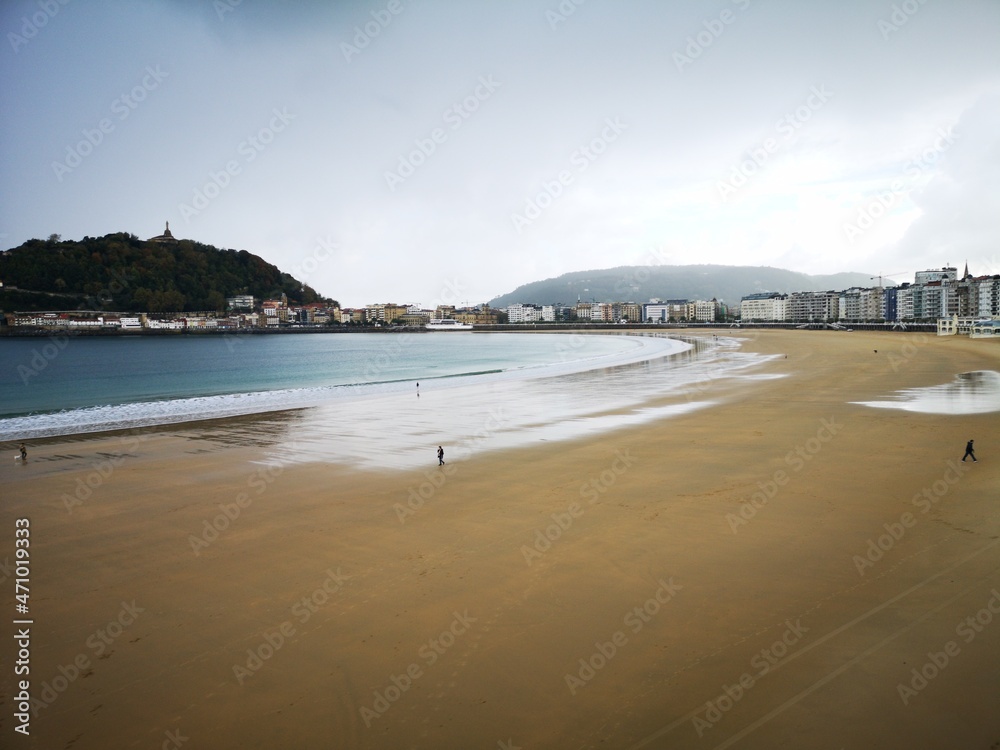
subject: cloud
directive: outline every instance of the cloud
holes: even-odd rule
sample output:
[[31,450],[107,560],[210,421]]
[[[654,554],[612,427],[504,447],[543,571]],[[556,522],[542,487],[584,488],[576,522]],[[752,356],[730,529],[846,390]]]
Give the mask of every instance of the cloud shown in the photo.
[[[123,230],[150,237],[167,218],[180,234],[221,246],[246,248],[283,267],[307,255],[318,237],[333,237],[342,249],[337,263],[317,270],[316,287],[348,304],[431,300],[454,270],[465,281],[470,301],[485,300],[543,275],[643,261],[656,248],[670,248],[671,261],[779,265],[813,274],[845,270],[879,272],[969,259],[973,269],[991,264],[996,191],[985,178],[997,167],[995,94],[1000,87],[999,6],[968,1],[923,4],[888,36],[879,27],[893,7],[856,2],[818,4],[589,2],[552,24],[556,1],[468,4],[437,2],[264,3],[252,0],[211,2],[168,0],[126,5],[97,0],[67,5],[0,69],[0,83],[18,105],[4,110],[0,163],[5,199],[0,208],[0,231],[10,245],[55,232],[71,238]],[[135,85],[148,65],[161,65],[170,75],[63,181],[55,180],[51,165],[110,113],[111,101]],[[179,209],[234,159],[241,169],[205,209],[186,222]],[[891,207],[852,242],[843,231],[899,178],[907,181]],[[906,165],[950,126],[962,139],[913,178]],[[250,160],[240,147],[267,127],[276,107],[296,116]],[[723,198],[719,185],[770,142],[775,143],[736,192]],[[24,0],[0,8],[0,29],[13,30],[38,6]],[[548,204],[519,233],[510,220],[533,202]],[[390,185],[386,177],[404,162],[412,168],[402,183]],[[609,119],[628,127],[601,143]],[[116,40],[99,55],[91,54],[97,37]],[[675,54],[693,52],[691,64],[678,67]]]

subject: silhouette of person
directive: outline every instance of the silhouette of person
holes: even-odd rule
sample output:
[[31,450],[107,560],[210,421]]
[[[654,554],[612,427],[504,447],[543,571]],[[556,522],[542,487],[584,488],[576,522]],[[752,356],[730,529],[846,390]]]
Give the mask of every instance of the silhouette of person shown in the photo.
[[974,462],[978,462],[975,456],[973,444],[974,440],[970,439],[966,446],[965,453],[962,459],[963,462],[965,462],[967,458],[971,456]]
[[438,446],[437,452],[437,456],[439,461],[439,466],[445,464],[444,457],[444,450],[442,446]]
[[22,461],[26,461],[27,453],[26,447],[22,442],[19,446],[20,457]]

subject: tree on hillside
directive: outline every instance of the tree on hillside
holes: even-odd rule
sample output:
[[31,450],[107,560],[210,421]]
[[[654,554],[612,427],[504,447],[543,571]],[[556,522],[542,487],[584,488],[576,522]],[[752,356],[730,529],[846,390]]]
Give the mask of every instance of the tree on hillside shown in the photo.
[[[146,242],[129,233],[115,233],[98,238],[86,237],[79,241],[62,241],[59,235],[51,235],[47,241],[32,239],[18,247],[0,253],[0,277],[7,286],[35,292],[52,292],[78,296],[80,307],[100,306],[113,311],[179,312],[201,310],[225,310],[225,298],[237,294],[251,294],[258,299],[280,297],[283,292],[294,305],[321,300],[313,289],[248,251],[224,250],[189,240],[167,243]],[[35,297],[18,295],[16,303],[7,290],[0,290],[0,304],[6,309],[51,309],[51,300],[42,295]]]

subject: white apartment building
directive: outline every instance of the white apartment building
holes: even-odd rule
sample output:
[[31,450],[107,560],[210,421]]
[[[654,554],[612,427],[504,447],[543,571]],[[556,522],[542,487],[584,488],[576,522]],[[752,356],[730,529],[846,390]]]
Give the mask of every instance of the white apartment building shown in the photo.
[[538,322],[541,317],[541,309],[535,305],[527,304],[515,303],[506,308],[509,323],[525,323]]
[[661,323],[665,323],[669,321],[670,315],[670,305],[663,303],[652,303],[644,305],[643,318],[646,322]]
[[995,276],[988,278],[978,279],[975,283],[976,298],[975,303],[976,314],[981,317],[1000,316],[1000,277]]
[[718,312],[718,302],[714,299],[709,301],[699,300],[687,303],[686,317],[689,321],[700,322],[715,322]]
[[740,304],[740,316],[742,321],[747,322],[759,321],[764,322],[780,322],[786,320],[787,308],[787,296],[776,293],[756,293],[743,298]]
[[788,296],[787,320],[795,322],[823,322],[835,320],[839,313],[839,293],[831,292],[795,292]]

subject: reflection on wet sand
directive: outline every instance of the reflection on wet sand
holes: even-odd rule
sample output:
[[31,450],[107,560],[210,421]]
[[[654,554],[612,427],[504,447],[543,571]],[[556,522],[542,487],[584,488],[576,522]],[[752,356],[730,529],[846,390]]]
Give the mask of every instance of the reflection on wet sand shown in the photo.
[[879,408],[888,408],[932,414],[945,414],[966,415],[997,411],[1000,411],[1000,373],[988,370],[959,373],[951,383],[922,388],[905,389],[897,392],[892,400],[855,402],[863,405]]
[[[419,398],[411,393],[374,394],[266,417],[247,417],[228,427],[228,420],[206,430],[201,425],[182,434],[206,444],[262,446],[269,449],[265,462],[335,462],[368,469],[407,469],[435,463],[436,446],[444,445],[448,461],[465,459],[481,451],[578,438],[685,413],[713,403],[720,386],[737,386],[754,378],[746,371],[770,358],[738,351],[736,339],[723,339],[709,343],[700,341],[690,349],[662,358],[557,376],[458,384],[422,383]],[[711,399],[706,392],[709,386],[714,389]]]

